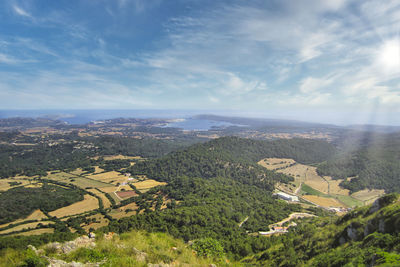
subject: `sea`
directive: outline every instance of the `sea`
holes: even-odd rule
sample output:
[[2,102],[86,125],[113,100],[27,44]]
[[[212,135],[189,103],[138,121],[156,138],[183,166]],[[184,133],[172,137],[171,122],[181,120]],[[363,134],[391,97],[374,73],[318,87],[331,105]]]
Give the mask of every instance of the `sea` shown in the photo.
[[[139,118],[143,119],[152,118],[177,119],[173,122],[169,123],[166,127],[180,128],[184,130],[206,131],[215,128],[223,128],[231,126],[242,126],[222,121],[205,120],[193,118],[195,115],[204,114],[206,111],[192,110],[0,110],[0,118],[24,117],[37,118],[46,118],[59,120],[71,124],[84,124],[92,122],[116,118]],[[213,113],[213,111],[207,111],[208,114]]]

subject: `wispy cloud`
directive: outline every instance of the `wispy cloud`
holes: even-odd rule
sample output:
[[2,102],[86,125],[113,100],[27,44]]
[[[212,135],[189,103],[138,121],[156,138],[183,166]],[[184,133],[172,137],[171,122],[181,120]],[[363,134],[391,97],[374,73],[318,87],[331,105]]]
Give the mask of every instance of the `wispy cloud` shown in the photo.
[[[33,0],[29,5],[7,0],[10,23],[14,23],[16,32],[0,33],[0,64],[13,66],[6,71],[24,77],[25,82],[20,82],[8,75],[3,76],[2,86],[9,88],[18,83],[21,100],[30,91],[38,95],[64,98],[66,103],[77,106],[90,97],[108,107],[128,107],[133,104],[139,107],[205,107],[264,109],[272,107],[285,109],[289,104],[300,109],[309,106],[330,109],[366,109],[372,106],[399,110],[400,75],[399,54],[400,3],[395,0],[382,2],[377,0],[360,1],[356,0],[246,1],[210,1],[208,5],[201,5],[194,1],[175,1],[166,5],[164,1],[126,0],[103,1],[101,5],[90,1],[69,3],[63,8],[50,7],[44,10],[37,8]],[[92,15],[89,20],[85,14],[90,11]]]
[[13,7],[14,12],[18,15],[26,17],[32,18],[31,13],[30,15],[27,11],[15,4],[11,7]]

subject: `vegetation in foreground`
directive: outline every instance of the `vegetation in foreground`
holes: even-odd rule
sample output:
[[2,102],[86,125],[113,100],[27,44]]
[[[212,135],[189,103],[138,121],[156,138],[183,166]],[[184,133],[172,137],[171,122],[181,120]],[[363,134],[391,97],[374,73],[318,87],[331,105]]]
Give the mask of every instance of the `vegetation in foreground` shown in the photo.
[[97,263],[101,263],[101,266],[148,266],[149,263],[158,264],[156,263],[172,264],[179,266],[183,265],[198,266],[209,266],[210,264],[227,265],[229,263],[224,256],[222,247],[215,239],[197,240],[191,245],[164,233],[150,233],[142,231],[133,231],[119,235],[114,235],[111,239],[107,239],[100,235],[97,239],[94,247],[80,247],[68,253],[64,253],[57,249],[56,250],[54,245],[44,245],[37,253],[31,248],[23,250],[8,249],[0,252],[0,266],[8,267],[13,266],[46,266],[51,261],[55,259],[61,260],[66,262]]

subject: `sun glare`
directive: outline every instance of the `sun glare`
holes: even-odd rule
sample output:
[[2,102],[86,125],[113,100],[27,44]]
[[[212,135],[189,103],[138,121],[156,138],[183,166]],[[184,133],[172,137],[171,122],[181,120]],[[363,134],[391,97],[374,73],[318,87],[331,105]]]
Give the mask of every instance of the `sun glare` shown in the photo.
[[378,61],[385,71],[396,72],[396,71],[400,71],[400,39],[392,39],[394,40],[389,40],[384,42],[380,48],[378,54]]

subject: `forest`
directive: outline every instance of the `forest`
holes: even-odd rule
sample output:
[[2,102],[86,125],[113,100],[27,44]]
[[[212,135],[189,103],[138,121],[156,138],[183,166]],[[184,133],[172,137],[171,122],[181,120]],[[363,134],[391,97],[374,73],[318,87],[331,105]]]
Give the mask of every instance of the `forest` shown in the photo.
[[45,183],[40,187],[35,187],[31,188],[27,187],[16,187],[8,190],[0,194],[0,224],[2,224],[26,217],[35,210],[40,209],[45,212],[49,212],[71,204],[75,202],[83,200],[83,194],[80,190],[68,189]]
[[[371,189],[383,189],[387,192],[400,192],[400,180],[398,179],[400,174],[400,138],[399,134],[387,134],[375,135],[367,134],[359,138],[350,137],[348,140],[344,138],[342,143],[338,145],[340,149],[334,157],[318,165],[317,171],[321,175],[328,175],[338,179],[344,179],[348,177],[356,177],[348,181],[341,182],[341,185],[353,192],[361,190],[366,188]],[[347,144],[351,141],[351,145]]]

